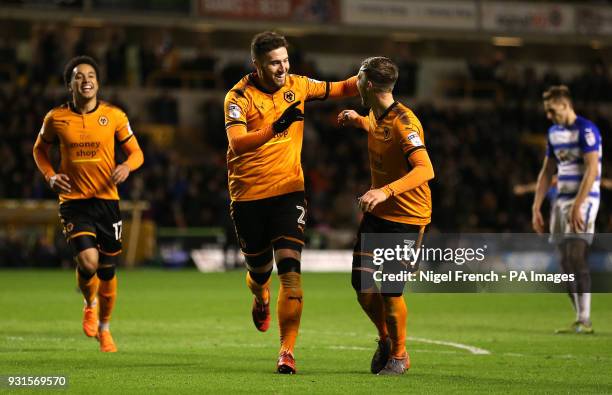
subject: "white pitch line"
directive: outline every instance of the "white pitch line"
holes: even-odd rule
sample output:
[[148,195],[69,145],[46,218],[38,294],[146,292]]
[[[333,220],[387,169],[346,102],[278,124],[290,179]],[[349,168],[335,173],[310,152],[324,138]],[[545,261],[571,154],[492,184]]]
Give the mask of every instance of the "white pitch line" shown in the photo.
[[416,337],[411,337],[411,336],[406,339],[418,342],[430,344],[443,345],[460,349],[466,350],[475,355],[489,355],[492,353],[485,349],[480,348],[460,343],[429,339]]
[[[429,339],[417,337],[413,337],[409,336],[406,340],[411,340],[417,342],[440,345],[466,350],[475,355],[489,355],[492,353],[488,350],[465,344],[447,341]],[[337,332],[325,331],[314,331],[308,330],[307,333],[314,333],[332,335],[337,335]],[[364,335],[354,332],[342,332],[342,335],[347,336],[361,337]]]
[[[324,348],[332,350],[339,350],[360,351],[372,351],[373,347],[349,346],[329,346]],[[409,348],[411,353],[424,353],[447,354],[457,354],[461,351],[449,350],[439,350],[437,351],[433,350],[419,349]]]

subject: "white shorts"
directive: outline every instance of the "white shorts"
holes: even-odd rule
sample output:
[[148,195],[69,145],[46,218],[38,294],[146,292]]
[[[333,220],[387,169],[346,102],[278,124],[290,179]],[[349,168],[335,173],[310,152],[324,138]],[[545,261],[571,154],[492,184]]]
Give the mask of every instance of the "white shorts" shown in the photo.
[[589,244],[592,243],[595,226],[595,222],[599,206],[599,199],[587,198],[580,208],[580,212],[586,226],[586,230],[576,232],[572,231],[570,221],[570,211],[575,200],[556,200],[552,208],[550,226],[551,242],[559,243],[568,238],[578,238],[586,240]]

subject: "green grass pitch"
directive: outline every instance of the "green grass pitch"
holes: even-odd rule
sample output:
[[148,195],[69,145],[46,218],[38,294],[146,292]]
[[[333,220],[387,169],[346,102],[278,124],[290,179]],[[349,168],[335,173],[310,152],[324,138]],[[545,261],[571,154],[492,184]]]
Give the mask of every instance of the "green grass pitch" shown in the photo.
[[[251,298],[242,272],[210,274],[187,271],[176,272],[139,270],[119,272],[119,295],[111,327],[119,352],[115,354],[99,353],[97,341],[85,337],[80,328],[82,298],[77,294],[73,271],[0,271],[0,375],[68,375],[70,393],[352,393],[612,393],[612,294],[595,294],[592,301],[595,336],[552,335],[554,328],[569,324],[573,319],[568,298],[561,294],[410,294],[406,296],[409,309],[408,344],[413,368],[403,377],[377,377],[369,373],[369,362],[375,346],[375,331],[358,306],[351,288],[349,274],[303,274],[305,296],[302,328],[296,351],[298,375],[281,376],[274,373],[278,347],[278,328],[275,323],[267,333],[259,333],[253,327],[250,316]],[[274,298],[278,284],[275,278],[272,289]],[[27,393],[31,390],[17,389],[13,393]],[[484,349],[490,354],[474,354]]]

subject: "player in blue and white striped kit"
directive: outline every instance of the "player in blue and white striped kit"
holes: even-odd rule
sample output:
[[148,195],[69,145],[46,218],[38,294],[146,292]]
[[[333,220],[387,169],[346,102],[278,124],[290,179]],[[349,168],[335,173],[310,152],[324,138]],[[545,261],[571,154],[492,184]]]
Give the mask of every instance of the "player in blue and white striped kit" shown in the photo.
[[532,212],[532,224],[535,232],[544,233],[544,222],[541,213],[541,206],[556,171],[558,180],[558,195],[551,209],[550,238],[558,244],[561,254],[561,266],[565,273],[574,273],[576,280],[568,285],[568,291],[576,312],[576,320],[570,327],[557,331],[557,333],[593,333],[590,317],[591,291],[591,281],[587,258],[587,249],[593,238],[595,222],[600,202],[600,190],[602,149],[600,132],[594,123],[578,115],[574,111],[569,90],[565,85],[550,87],[543,95],[544,108],[548,119],[553,123],[548,132],[547,152],[538,178]]

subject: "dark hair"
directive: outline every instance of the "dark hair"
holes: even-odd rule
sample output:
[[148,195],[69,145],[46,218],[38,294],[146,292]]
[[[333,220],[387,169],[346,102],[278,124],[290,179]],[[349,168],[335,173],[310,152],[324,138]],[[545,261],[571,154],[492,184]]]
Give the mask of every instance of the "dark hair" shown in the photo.
[[552,86],[547,89],[542,95],[542,99],[545,101],[552,100],[557,101],[561,99],[567,99],[571,104],[571,96],[570,91],[568,87],[564,85],[555,85],[557,86]]
[[252,59],[259,59],[263,55],[273,50],[283,47],[288,48],[288,43],[284,36],[272,31],[265,31],[254,36],[251,43],[251,53]]
[[92,57],[88,56],[77,56],[68,61],[64,69],[64,81],[66,86],[69,86],[72,78],[73,69],[77,66],[81,64],[87,64],[93,67],[95,71],[97,80],[100,78],[99,67],[96,61]]
[[376,57],[371,57],[366,59],[362,62],[361,69],[366,75],[368,80],[372,82],[377,88],[385,90],[392,90],[398,78],[398,68],[392,60],[385,57],[378,56]]

